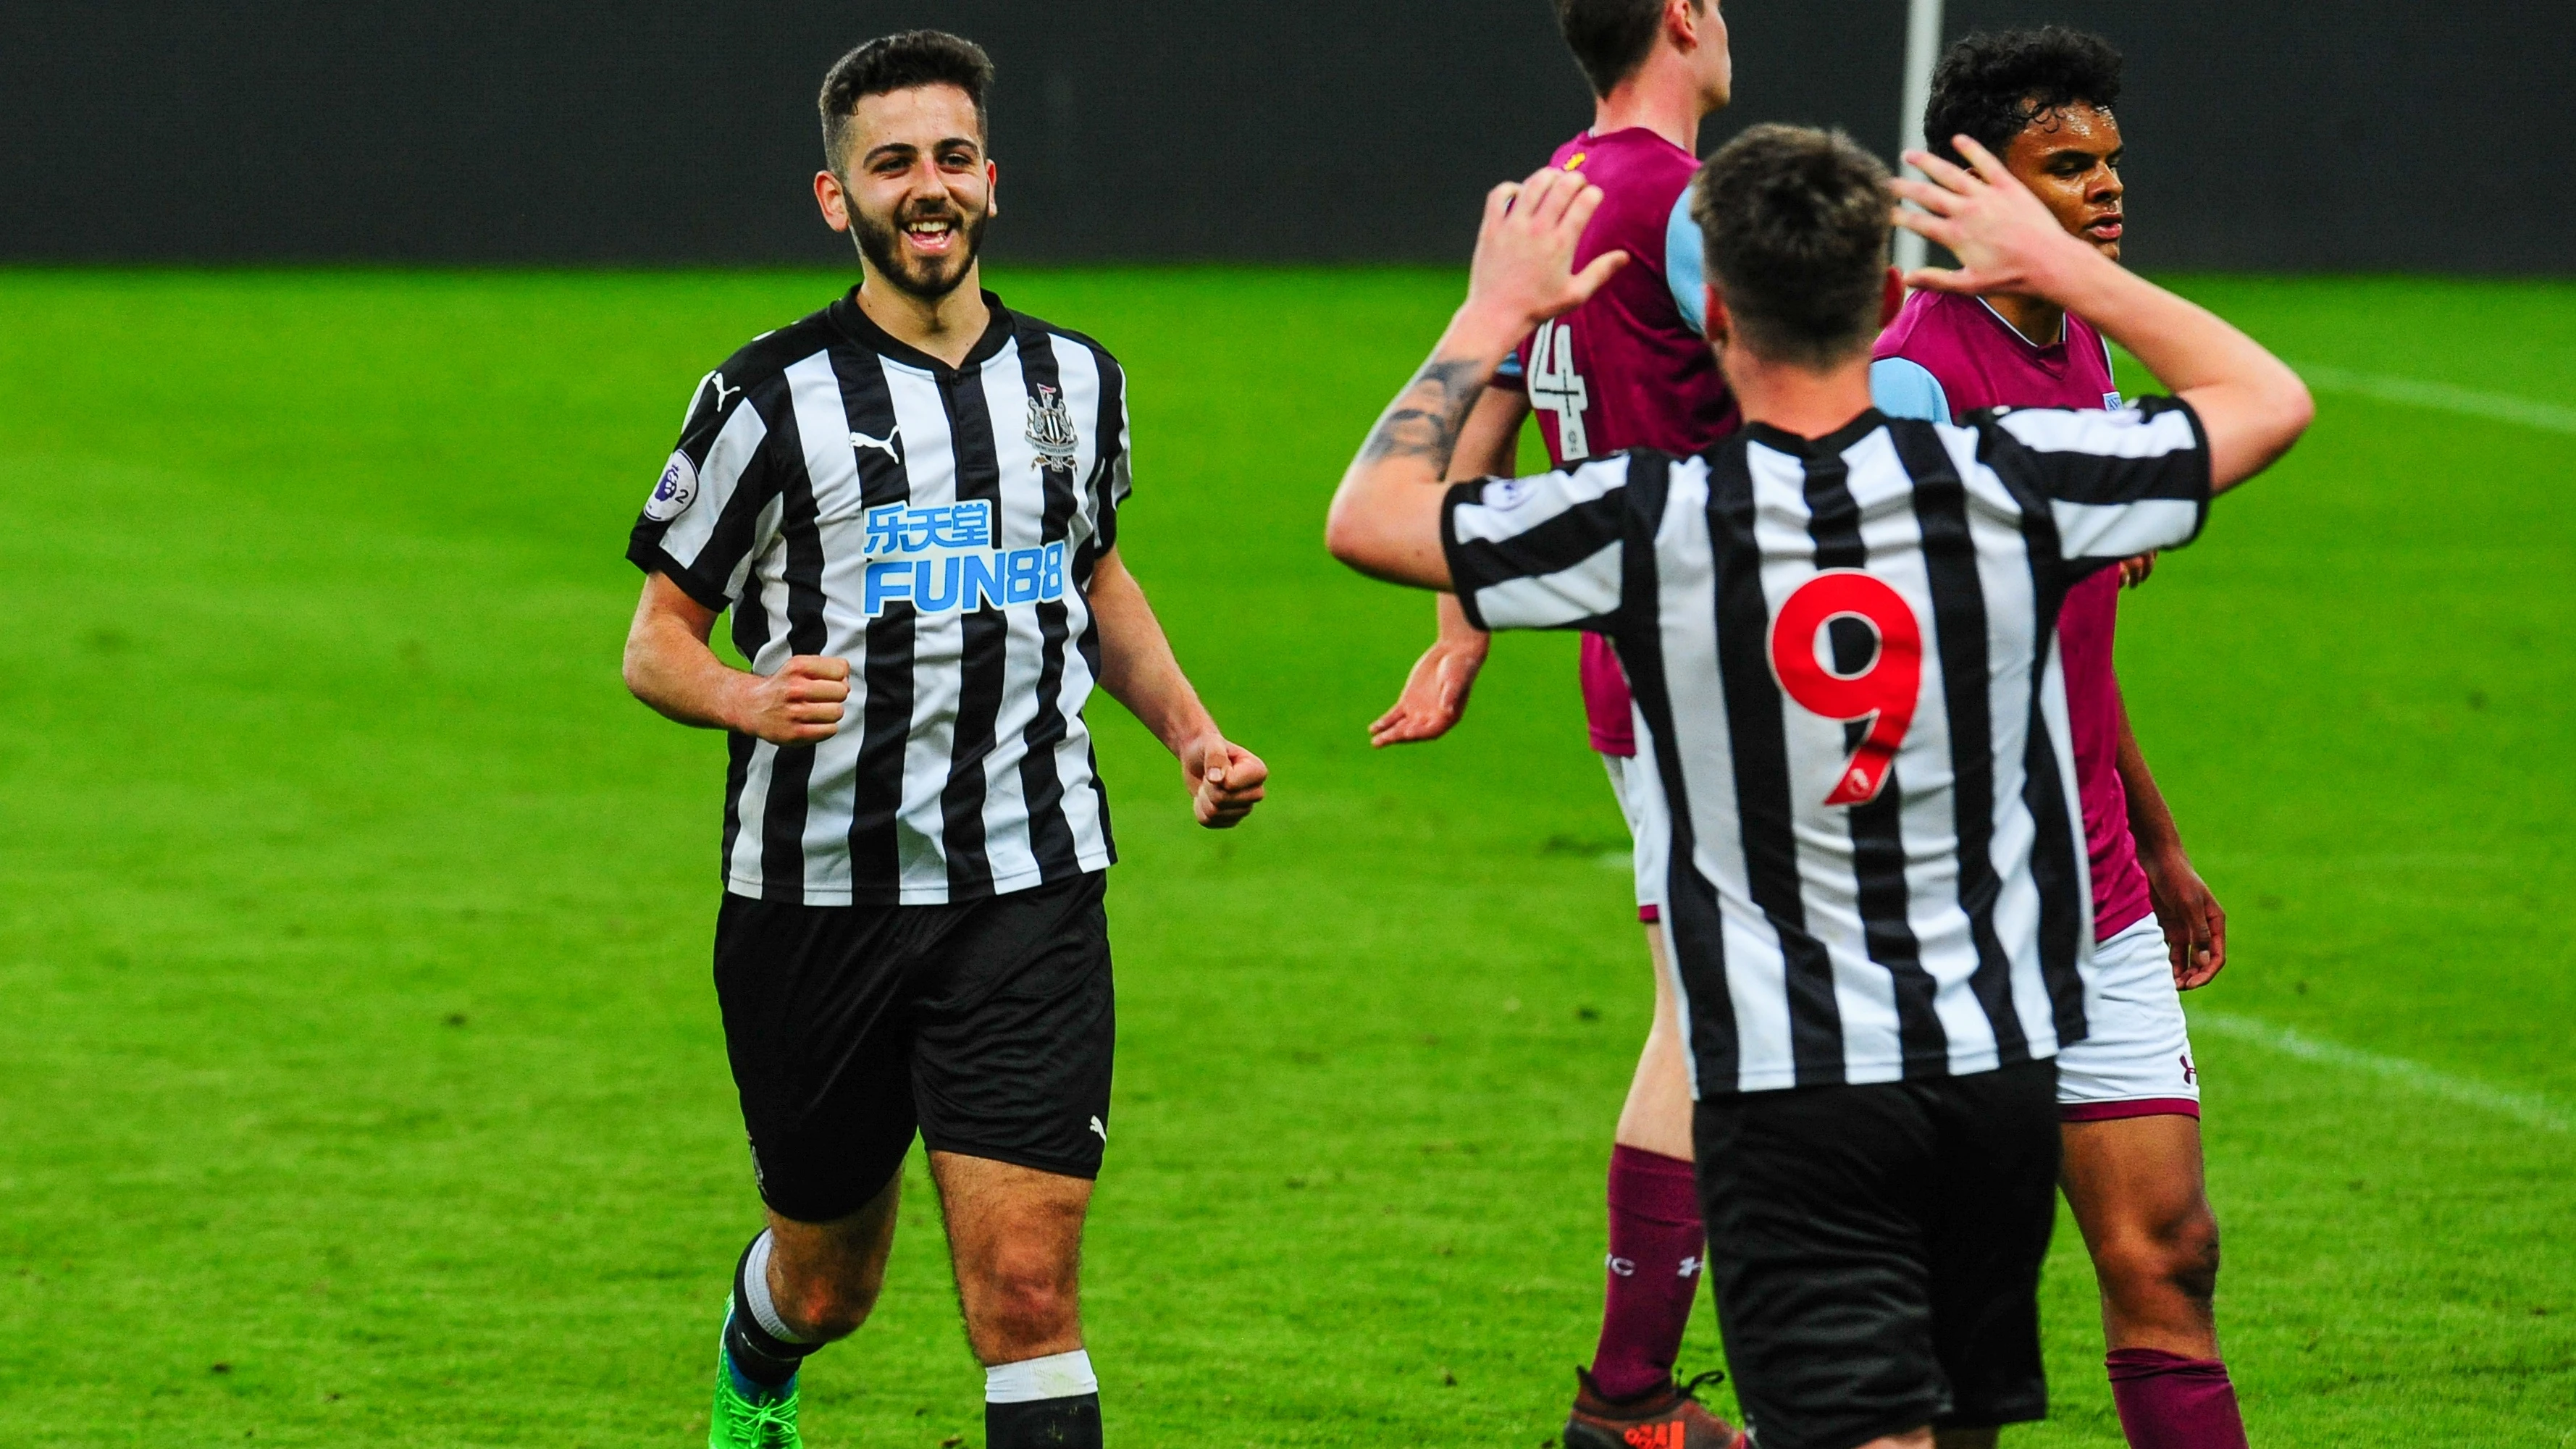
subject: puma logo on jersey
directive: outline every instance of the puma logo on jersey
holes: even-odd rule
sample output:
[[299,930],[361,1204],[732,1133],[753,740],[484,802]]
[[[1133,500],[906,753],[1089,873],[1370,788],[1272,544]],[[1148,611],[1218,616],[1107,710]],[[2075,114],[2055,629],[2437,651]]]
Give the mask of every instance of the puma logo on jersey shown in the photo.
[[720,370],[709,374],[701,380],[698,392],[692,399],[692,415],[697,396],[703,394],[710,383],[715,386],[715,412],[719,416],[723,413],[728,395],[738,395],[744,391],[741,387],[728,387]]
[[888,458],[900,466],[903,460],[897,449],[900,439],[900,425],[890,429],[889,435],[881,439],[853,430],[850,434],[850,442],[854,451],[871,449],[883,452]]
[[1095,1115],[1089,1118],[1088,1129],[1097,1135],[1105,1145],[1107,1141],[1107,1134],[1105,1126],[1101,1118]]

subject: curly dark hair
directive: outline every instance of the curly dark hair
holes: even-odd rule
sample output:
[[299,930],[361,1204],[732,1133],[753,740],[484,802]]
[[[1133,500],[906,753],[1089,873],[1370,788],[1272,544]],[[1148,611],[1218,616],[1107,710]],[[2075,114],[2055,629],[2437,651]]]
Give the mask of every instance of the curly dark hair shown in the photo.
[[864,43],[842,56],[829,70],[818,98],[827,166],[836,177],[844,172],[846,135],[856,105],[863,97],[930,85],[951,85],[963,91],[974,103],[979,131],[989,140],[987,98],[994,76],[994,65],[985,51],[973,42],[942,31],[920,29],[881,37]]
[[1814,368],[1825,368],[1869,347],[1878,330],[1894,202],[1885,165],[1842,132],[1766,123],[1748,129],[1712,156],[1694,183],[1691,210],[1702,231],[1708,270],[1746,347],[1762,358]]
[[1966,134],[2000,157],[2016,135],[2037,118],[2079,103],[2110,111],[2121,93],[2122,55],[2105,40],[2092,33],[2056,26],[2037,29],[1973,34],[1949,48],[1936,68],[1924,119],[1924,134],[1933,153],[1959,164],[1952,137]]

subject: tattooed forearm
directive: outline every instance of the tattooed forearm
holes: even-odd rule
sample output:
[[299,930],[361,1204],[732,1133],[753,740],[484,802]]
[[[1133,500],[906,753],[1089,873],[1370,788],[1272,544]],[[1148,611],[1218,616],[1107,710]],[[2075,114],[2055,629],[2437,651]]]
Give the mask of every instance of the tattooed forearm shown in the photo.
[[1491,369],[1468,359],[1434,356],[1419,372],[1374,428],[1361,451],[1362,462],[1374,463],[1393,458],[1418,458],[1428,462],[1433,482],[1444,476],[1466,419],[1487,385]]
[[1336,492],[1326,523],[1326,545],[1337,558],[1370,576],[1427,588],[1447,588],[1449,575],[1442,540],[1443,482],[1465,437],[1471,443],[1484,435],[1469,422],[1495,368],[1528,329],[1513,317],[1496,318],[1463,307],[1439,345],[1371,430]]

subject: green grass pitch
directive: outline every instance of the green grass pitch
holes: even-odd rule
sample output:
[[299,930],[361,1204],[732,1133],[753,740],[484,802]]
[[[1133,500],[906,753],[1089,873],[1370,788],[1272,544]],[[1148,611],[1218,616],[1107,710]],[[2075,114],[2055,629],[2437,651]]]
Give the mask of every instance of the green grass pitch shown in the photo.
[[[0,272],[0,561],[18,622],[0,643],[0,1440],[13,1445],[686,1445],[702,1434],[721,1298],[755,1210],[707,976],[722,747],[629,701],[616,664],[637,581],[619,555],[696,378],[746,337],[818,306],[844,283],[819,275],[112,274]],[[1596,1324],[1602,1163],[1649,999],[1613,805],[1581,738],[1570,639],[1505,639],[1461,734],[1437,746],[1372,755],[1363,736],[1429,629],[1430,603],[1343,573],[1320,550],[1322,505],[1361,429],[1426,349],[1460,288],[1449,272],[1005,272],[1010,300],[1103,338],[1131,367],[1139,468],[1124,546],[1220,719],[1275,767],[1275,799],[1230,837],[1193,830],[1169,760],[1108,700],[1094,708],[1126,858],[1111,889],[1123,1008],[1116,1136],[1088,1247],[1087,1321],[1120,1445],[1538,1445],[1551,1440]],[[2221,1325],[2258,1445],[2576,1444],[2576,958],[2574,438],[2576,288],[2533,284],[2200,280],[2190,287],[2300,362],[2527,401],[2521,421],[2326,390],[2314,434],[2131,599],[2121,658],[2135,724],[2236,930],[2230,973],[2194,999],[2226,1256]],[[810,1368],[807,1419],[817,1448],[980,1443],[980,1402],[920,1165],[880,1318]],[[2063,1224],[2045,1293],[2056,1416],[2010,1445],[2116,1445],[2087,1265]],[[1704,1308],[1684,1366],[1720,1361]]]

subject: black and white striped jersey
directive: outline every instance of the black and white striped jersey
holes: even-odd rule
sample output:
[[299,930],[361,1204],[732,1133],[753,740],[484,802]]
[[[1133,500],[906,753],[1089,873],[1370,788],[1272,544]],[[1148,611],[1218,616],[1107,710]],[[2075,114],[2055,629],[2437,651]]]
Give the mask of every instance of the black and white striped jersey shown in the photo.
[[733,734],[722,838],[722,877],[731,893],[802,904],[938,904],[1006,893],[1105,869],[1114,858],[1107,807],[1083,713],[1100,668],[1100,642],[1085,592],[1130,488],[1125,380],[1115,359],[1089,339],[1006,309],[988,293],[992,325],[958,368],[892,339],[866,317],[852,296],[751,343],[697,386],[679,444],[632,534],[627,557],[646,571],[664,573],[706,608],[732,611],[732,639],[757,672],[773,673],[796,654],[848,659],[852,690],[838,734],[814,746],[783,747]]
[[1593,629],[1615,640],[1672,807],[1665,921],[1689,1010],[1694,1088],[1699,1095],[1974,1073],[2050,1055],[2085,1035],[2082,982],[2093,950],[2090,896],[2054,619],[2068,586],[2099,566],[2196,536],[2211,492],[2207,444],[2189,407],[2161,397],[2122,412],[1996,411],[1959,427],[1868,414],[1812,442],[1760,424],[1696,458],[1631,453],[1536,477],[1456,486],[1443,513],[1448,563],[1465,610],[1481,627]]

